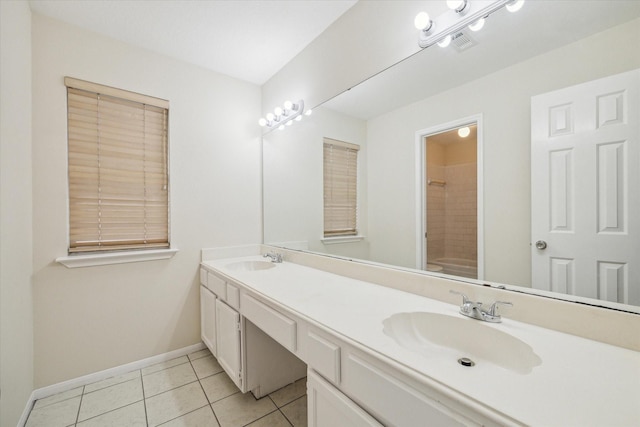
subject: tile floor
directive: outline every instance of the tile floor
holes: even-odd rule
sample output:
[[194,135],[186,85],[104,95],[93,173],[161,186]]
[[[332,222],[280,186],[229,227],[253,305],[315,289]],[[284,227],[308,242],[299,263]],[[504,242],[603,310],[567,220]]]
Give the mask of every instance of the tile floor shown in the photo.
[[240,426],[263,427],[292,427],[307,426],[306,379],[302,379],[256,401],[251,393],[241,394],[209,351],[205,349],[188,355],[41,399],[36,401],[26,423],[26,427],[107,427],[152,426],[175,427],[231,427]]

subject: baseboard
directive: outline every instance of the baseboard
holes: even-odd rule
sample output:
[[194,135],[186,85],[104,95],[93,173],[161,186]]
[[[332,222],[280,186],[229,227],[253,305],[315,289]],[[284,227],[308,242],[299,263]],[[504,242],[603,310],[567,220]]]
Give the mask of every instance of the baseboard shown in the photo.
[[21,427],[25,425],[29,414],[36,400],[51,396],[66,391],[129,372],[140,369],[192,353],[206,348],[205,344],[201,342],[196,344],[144,359],[97,372],[34,390],[31,394],[26,406],[17,426]]

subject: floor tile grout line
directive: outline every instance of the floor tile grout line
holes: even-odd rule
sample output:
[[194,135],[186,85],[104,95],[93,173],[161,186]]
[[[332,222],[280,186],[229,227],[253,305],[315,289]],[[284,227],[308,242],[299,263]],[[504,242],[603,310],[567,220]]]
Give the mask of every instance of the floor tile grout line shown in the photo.
[[78,425],[77,424],[79,421],[79,416],[82,405],[83,397],[84,397],[84,393],[86,386],[82,386],[82,392],[80,396],[80,400],[77,411],[76,418],[74,425]]
[[[165,370],[184,365],[191,362],[188,359],[187,361],[182,363],[178,363],[178,364],[166,367],[164,367],[155,371],[146,373],[142,373],[142,377],[152,375]],[[141,371],[148,368],[155,366],[160,364],[152,365],[146,368],[142,368]],[[163,363],[167,363],[165,362],[160,362]]]
[[87,418],[81,421],[77,421],[75,425],[80,424],[98,417],[123,409],[141,402],[143,402],[143,399],[135,401],[117,408],[111,409],[105,412],[98,414],[95,415],[89,418]]
[[142,374],[142,369],[139,370],[143,399],[143,404],[145,415],[145,422],[147,427],[149,424],[147,411],[146,402],[146,396],[144,388],[144,377]]
[[293,427],[294,427],[294,425],[293,423],[286,415],[281,409],[282,408],[278,408],[278,410],[283,416],[288,423]]
[[[190,358],[189,358],[191,365],[192,368],[198,379],[198,382],[204,394],[205,398],[208,403],[208,405],[211,410],[216,421],[219,427],[221,425],[217,415],[216,414],[214,408],[213,410],[212,401],[211,403],[209,397],[207,394],[201,381],[202,379],[198,377],[192,362]],[[208,378],[211,376],[219,374],[220,373],[218,373],[206,377],[204,378]],[[211,353],[211,354],[217,362],[217,358]],[[193,360],[197,360],[199,359],[195,359]]]
[[164,421],[160,424],[157,424],[157,427],[160,427],[165,424],[178,419],[186,416],[192,413],[202,409],[208,406],[211,406],[208,404],[206,404],[202,406],[185,413],[171,419]]
[[[40,410],[41,409],[49,407],[49,406],[68,401],[69,400],[74,399],[81,396],[83,393],[81,392],[80,394],[73,396],[51,403],[45,404],[37,408],[35,406],[36,403],[42,399],[39,399],[35,400],[33,405],[29,413]],[[47,396],[48,397],[42,398],[44,399],[52,396]],[[53,396],[56,396],[54,395],[56,394],[52,395]]]

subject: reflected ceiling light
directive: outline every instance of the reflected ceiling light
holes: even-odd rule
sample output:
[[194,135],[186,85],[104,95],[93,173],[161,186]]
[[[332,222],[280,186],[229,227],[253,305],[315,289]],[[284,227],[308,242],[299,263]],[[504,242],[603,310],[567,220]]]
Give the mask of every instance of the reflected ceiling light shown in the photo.
[[446,2],[448,7],[453,10],[457,13],[462,13],[466,8],[468,3],[467,0],[447,0]]
[[418,43],[421,48],[426,48],[444,40],[447,35],[453,35],[466,30],[469,25],[473,31],[478,31],[484,24],[484,20],[493,13],[501,9],[506,6],[510,10],[514,11],[520,8],[525,0],[487,0],[481,1],[459,0],[447,0],[447,6],[456,13],[453,13],[449,10],[432,19],[427,12],[421,12],[415,17],[414,24],[420,30]]
[[521,9],[525,1],[526,0],[513,0],[506,5],[506,9],[510,12],[516,12]]
[[459,137],[464,138],[468,137],[470,134],[470,128],[468,127],[461,127],[463,128],[459,128],[457,132],[458,132]]
[[433,28],[433,22],[430,18],[428,13],[424,12],[419,12],[416,16],[414,20],[414,24],[417,29],[427,33]]
[[468,26],[469,29],[474,32],[479,31],[484,27],[485,22],[485,18],[480,18],[479,20],[472,24]]
[[450,45],[451,41],[452,41],[452,37],[451,35],[447,35],[443,40],[437,43],[439,47],[445,48]]
[[310,109],[306,111],[305,114],[306,116],[310,116],[311,115],[313,110],[311,109]]
[[[287,100],[283,105],[283,107],[276,107],[273,112],[267,113],[265,117],[258,120],[258,124],[262,127],[266,127],[270,130],[277,128],[281,130],[285,128],[285,125],[292,125],[294,120],[300,120],[304,111],[304,100],[300,100],[295,103]],[[308,114],[310,110],[306,112]]]

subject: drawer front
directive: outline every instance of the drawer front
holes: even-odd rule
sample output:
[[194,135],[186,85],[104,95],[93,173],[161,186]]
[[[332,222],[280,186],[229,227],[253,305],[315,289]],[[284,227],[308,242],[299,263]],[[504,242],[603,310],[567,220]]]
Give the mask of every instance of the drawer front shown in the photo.
[[239,311],[240,303],[240,296],[239,289],[231,283],[226,283],[226,288],[227,304],[235,309]]
[[[364,407],[370,409],[372,414],[386,424],[397,426],[409,426],[424,425],[424,420],[429,420],[429,425],[444,427],[477,426],[481,425],[464,417],[398,379],[395,375],[382,369],[364,358],[350,352],[345,357],[342,383],[342,387],[345,392]],[[398,408],[405,408],[405,410],[398,410]]]
[[243,293],[241,299],[242,314],[257,326],[279,343],[292,352],[296,352],[296,322],[261,302],[250,296]]
[[308,427],[323,427],[327,426],[346,427],[384,427],[356,404],[329,383],[319,376],[311,369],[309,369],[307,379]]
[[220,278],[211,273],[207,273],[207,287],[219,298],[226,301],[226,282]]
[[207,286],[207,279],[208,271],[203,268],[201,268],[200,271],[200,283],[205,286]]
[[340,346],[334,343],[325,337],[310,329],[307,333],[306,346],[307,362],[312,368],[328,380],[338,385],[340,381]]

